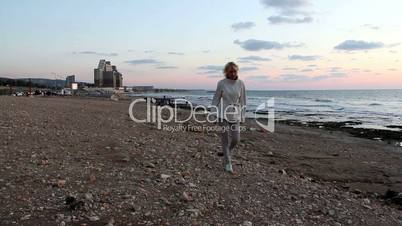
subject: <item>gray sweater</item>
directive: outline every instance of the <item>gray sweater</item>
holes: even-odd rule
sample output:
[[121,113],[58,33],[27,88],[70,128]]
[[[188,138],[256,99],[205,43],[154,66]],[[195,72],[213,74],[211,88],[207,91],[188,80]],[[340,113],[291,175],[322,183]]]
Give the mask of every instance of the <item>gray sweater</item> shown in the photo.
[[217,107],[217,117],[221,119],[225,119],[231,122],[240,122],[238,121],[244,122],[245,117],[246,95],[245,86],[242,80],[238,79],[234,80],[226,78],[219,81],[217,85],[217,88],[212,101],[212,105]]

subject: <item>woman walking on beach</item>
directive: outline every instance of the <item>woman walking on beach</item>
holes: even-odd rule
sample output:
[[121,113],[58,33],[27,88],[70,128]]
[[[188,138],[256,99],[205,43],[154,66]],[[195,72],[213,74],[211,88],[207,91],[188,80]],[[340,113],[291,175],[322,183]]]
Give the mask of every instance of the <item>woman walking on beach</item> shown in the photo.
[[239,67],[234,62],[230,62],[225,65],[223,72],[226,77],[217,83],[217,88],[212,101],[212,105],[217,107],[217,118],[218,122],[221,127],[221,132],[220,130],[222,150],[224,157],[224,161],[225,171],[233,173],[231,157],[233,150],[240,139],[240,122],[244,122],[245,118],[246,95],[245,86],[242,80],[238,79],[238,73]]

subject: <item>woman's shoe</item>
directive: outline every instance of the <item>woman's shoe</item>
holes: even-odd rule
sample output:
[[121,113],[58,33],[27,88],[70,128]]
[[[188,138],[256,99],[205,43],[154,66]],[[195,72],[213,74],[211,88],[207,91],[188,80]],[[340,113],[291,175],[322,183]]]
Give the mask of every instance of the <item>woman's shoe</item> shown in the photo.
[[233,173],[232,165],[233,164],[229,163],[225,165],[225,171],[228,172]]

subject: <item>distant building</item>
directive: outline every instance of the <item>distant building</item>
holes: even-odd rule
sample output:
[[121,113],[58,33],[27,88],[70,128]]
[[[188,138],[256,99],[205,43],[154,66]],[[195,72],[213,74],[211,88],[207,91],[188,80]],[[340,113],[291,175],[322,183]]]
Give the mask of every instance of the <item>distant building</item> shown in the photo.
[[64,85],[68,88],[71,88],[72,83],[75,83],[75,75],[69,75],[71,76],[67,76],[66,79],[66,85]]
[[99,63],[97,68],[94,69],[94,81],[95,87],[109,87],[118,88],[123,86],[123,80],[122,75],[121,73],[117,71],[117,67],[113,65],[111,65],[111,63],[112,62],[101,59]]

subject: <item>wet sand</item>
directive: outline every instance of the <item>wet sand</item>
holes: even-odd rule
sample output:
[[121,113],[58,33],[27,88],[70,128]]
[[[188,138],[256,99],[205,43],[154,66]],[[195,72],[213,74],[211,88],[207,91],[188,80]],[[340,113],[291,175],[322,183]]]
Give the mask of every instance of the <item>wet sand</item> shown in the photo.
[[[345,132],[278,123],[273,134],[262,130],[251,120],[244,125],[249,129],[241,134],[241,142],[235,152],[234,176],[223,171],[218,137],[216,133],[203,131],[169,132],[157,129],[154,123],[134,123],[128,116],[129,100],[114,101],[107,99],[91,98],[35,97],[34,98],[0,96],[0,190],[0,225],[55,225],[59,224],[78,225],[85,223],[89,225],[128,225],[179,225],[232,224],[257,225],[335,225],[395,225],[402,224],[402,213],[396,205],[389,205],[380,197],[388,189],[402,192],[402,161],[401,148],[378,141],[355,137]],[[138,105],[134,110],[135,114],[145,116],[145,105]]]

